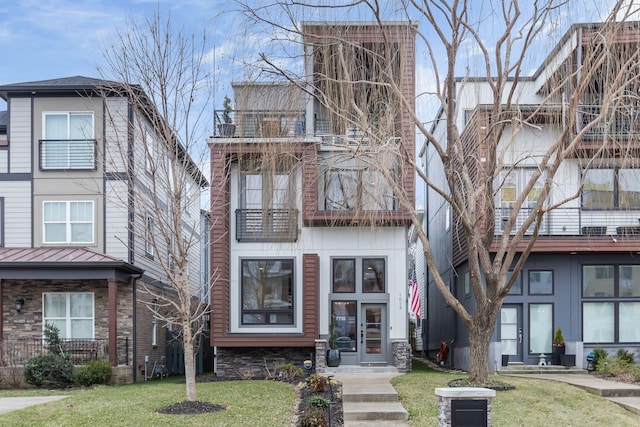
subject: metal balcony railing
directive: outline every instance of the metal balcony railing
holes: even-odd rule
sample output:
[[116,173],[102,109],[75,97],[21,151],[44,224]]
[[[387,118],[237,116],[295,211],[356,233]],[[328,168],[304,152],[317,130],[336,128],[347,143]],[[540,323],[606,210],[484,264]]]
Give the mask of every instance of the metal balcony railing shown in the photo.
[[240,242],[293,242],[297,241],[298,231],[298,211],[294,209],[270,209],[266,210],[256,209],[238,209],[236,212],[236,239]]
[[[35,338],[9,338],[0,340],[0,366],[6,367],[15,366],[22,366],[30,359],[38,355],[46,353],[50,351],[47,344],[41,339]],[[108,339],[62,339],[62,352],[69,357],[73,363],[79,365],[86,364],[93,360],[108,360],[109,356],[109,352]],[[129,365],[129,338],[121,338],[117,340],[118,354],[118,364],[123,365]]]
[[55,140],[47,139],[45,140],[39,140],[39,164],[40,170],[96,170],[96,139],[81,139]]
[[281,138],[300,137],[305,135],[306,129],[304,111],[280,110],[238,110],[229,112],[230,123],[225,123],[223,119],[224,110],[216,110],[214,116],[214,137],[231,138]]
[[[545,214],[538,235],[545,236],[597,236],[601,235],[622,236],[635,236],[640,237],[640,210],[587,210],[580,208],[557,208]],[[495,235],[501,235],[511,212],[512,208],[496,208],[495,217]],[[533,209],[523,207],[518,213],[515,226],[512,235],[522,225]],[[533,234],[533,224],[525,234],[529,235]]]
[[[628,138],[640,136],[640,106],[624,105],[618,105],[608,109],[600,122],[596,124],[590,129],[586,135],[588,137],[601,137],[605,135],[618,138]],[[602,109],[601,105],[593,104],[589,105],[581,105],[578,110],[579,116],[579,126],[583,128],[596,119],[601,113]]]

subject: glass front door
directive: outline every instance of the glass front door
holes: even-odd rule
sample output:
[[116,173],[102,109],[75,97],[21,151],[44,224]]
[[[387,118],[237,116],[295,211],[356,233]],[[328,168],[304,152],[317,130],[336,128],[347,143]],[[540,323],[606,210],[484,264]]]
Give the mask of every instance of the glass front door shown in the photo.
[[518,305],[504,305],[501,310],[501,327],[500,325],[502,355],[509,355],[509,362],[522,362],[522,338],[523,334],[522,325],[522,308]]
[[361,341],[361,347],[360,352],[361,358],[361,362],[365,363],[386,362],[387,358],[387,332],[388,328],[386,316],[386,304],[362,304],[361,329],[360,333]]

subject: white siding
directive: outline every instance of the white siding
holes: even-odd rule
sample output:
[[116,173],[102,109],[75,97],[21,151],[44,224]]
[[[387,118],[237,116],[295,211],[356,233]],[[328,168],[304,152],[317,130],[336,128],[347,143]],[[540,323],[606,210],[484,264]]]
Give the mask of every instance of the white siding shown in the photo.
[[31,215],[32,211],[31,200],[31,186],[30,182],[14,182],[8,181],[1,184],[0,191],[0,197],[4,197],[4,208],[5,220],[4,224],[5,240],[4,242],[6,247],[31,247]]
[[[8,137],[10,145],[10,172],[15,173],[28,173],[32,171],[31,164],[32,143],[31,124],[31,100],[28,98],[10,98],[10,124]],[[33,144],[37,144],[36,140]]]
[[110,97],[105,100],[105,142],[106,152],[105,159],[107,172],[126,172],[128,137],[128,103],[126,99],[120,97],[116,98]]
[[127,183],[122,181],[108,181],[107,186],[105,216],[105,250],[107,254],[128,261],[128,249],[127,245],[128,239],[128,230]]
[[8,173],[8,151],[6,150],[0,150],[0,173]]

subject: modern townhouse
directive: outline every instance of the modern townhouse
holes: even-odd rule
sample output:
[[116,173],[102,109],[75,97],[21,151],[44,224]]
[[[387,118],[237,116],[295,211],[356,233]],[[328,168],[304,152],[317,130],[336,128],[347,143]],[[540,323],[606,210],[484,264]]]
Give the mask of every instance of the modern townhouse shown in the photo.
[[[168,281],[170,254],[154,226],[158,215],[169,215],[172,209],[170,190],[157,182],[150,164],[168,164],[170,150],[180,150],[180,144],[170,148],[155,138],[159,123],[155,107],[140,90],[137,99],[126,96],[122,84],[86,77],[75,77],[2,85],[0,95],[7,102],[7,111],[0,115],[6,121],[6,138],[0,138],[0,312],[2,322],[0,333],[3,355],[11,355],[9,363],[19,365],[41,348],[45,322],[57,325],[72,357],[79,359],[102,357],[110,360],[120,383],[143,379],[155,361],[165,355],[167,325],[159,321],[148,307],[157,303],[142,290],[150,286],[158,293],[171,293]],[[187,169],[181,225],[197,239],[200,233],[199,189],[209,184],[188,155],[182,151],[182,166]],[[200,280],[199,246],[193,245],[188,255],[189,279],[197,290]],[[141,212],[153,200],[158,209]]]

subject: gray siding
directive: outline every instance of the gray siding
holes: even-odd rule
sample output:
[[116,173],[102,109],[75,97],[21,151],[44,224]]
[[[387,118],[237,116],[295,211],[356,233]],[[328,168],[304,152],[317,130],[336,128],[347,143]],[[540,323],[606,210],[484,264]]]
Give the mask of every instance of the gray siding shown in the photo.
[[127,99],[120,97],[113,97],[105,100],[105,129],[104,136],[106,144],[105,157],[106,164],[105,169],[108,172],[126,172],[128,143],[128,103]]
[[106,186],[105,209],[105,252],[110,255],[117,257],[123,260],[128,260],[128,220],[127,183],[124,181],[107,181]]
[[10,114],[9,121],[8,137],[10,145],[10,172],[15,173],[31,173],[32,142],[31,125],[31,99],[27,98],[10,98],[9,110]]
[[4,197],[4,212],[5,216],[4,231],[5,231],[4,242],[6,247],[30,247],[32,243],[31,228],[31,182],[5,181],[0,185],[0,197]]

